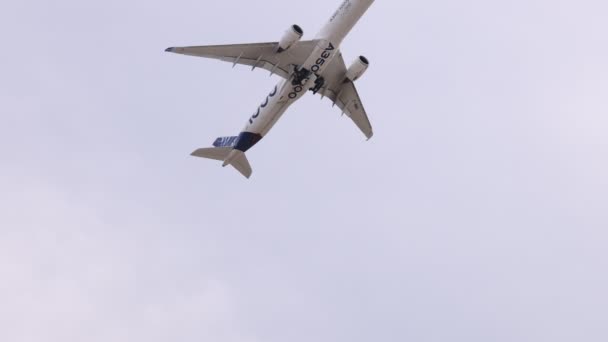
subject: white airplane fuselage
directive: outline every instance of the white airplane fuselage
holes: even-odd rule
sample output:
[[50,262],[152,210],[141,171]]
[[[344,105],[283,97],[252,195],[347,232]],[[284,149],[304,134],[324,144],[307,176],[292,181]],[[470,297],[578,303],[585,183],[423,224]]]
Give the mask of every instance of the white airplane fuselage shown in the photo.
[[[319,42],[304,64],[294,71],[289,79],[285,79],[276,85],[256,111],[248,120],[239,137],[239,143],[224,162],[227,166],[239,151],[244,152],[249,149],[265,136],[290,106],[302,97],[309,89],[313,88],[318,77],[322,77],[325,69],[335,57],[340,54],[339,48],[343,40],[375,0],[344,0],[340,6],[327,23],[320,31],[315,38]],[[309,71],[299,75],[298,70]]]

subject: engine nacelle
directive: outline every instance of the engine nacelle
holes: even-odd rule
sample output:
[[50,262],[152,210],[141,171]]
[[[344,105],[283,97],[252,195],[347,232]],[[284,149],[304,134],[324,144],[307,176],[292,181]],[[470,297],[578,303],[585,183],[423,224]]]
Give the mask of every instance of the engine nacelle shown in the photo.
[[292,25],[284,34],[280,41],[278,45],[277,52],[280,53],[290,48],[301,39],[304,33],[301,27],[297,25]]
[[346,74],[346,78],[351,81],[355,81],[359,79],[365,72],[368,69],[369,65],[369,61],[366,57],[362,56],[361,56],[355,60],[348,69]]

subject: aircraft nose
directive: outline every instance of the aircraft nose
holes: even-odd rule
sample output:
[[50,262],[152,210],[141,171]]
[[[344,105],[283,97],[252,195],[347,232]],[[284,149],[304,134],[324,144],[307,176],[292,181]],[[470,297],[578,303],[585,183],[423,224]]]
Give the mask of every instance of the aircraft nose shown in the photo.
[[174,47],[170,47],[166,49],[165,48],[165,52],[173,52],[175,48]]

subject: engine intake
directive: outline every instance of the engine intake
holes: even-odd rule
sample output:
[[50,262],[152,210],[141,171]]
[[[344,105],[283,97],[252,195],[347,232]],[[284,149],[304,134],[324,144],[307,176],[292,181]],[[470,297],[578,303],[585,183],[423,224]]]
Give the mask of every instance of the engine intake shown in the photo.
[[348,69],[346,74],[346,78],[351,81],[355,81],[359,79],[365,73],[369,66],[369,61],[366,57],[362,56],[360,56],[354,61]]
[[297,25],[292,25],[284,34],[280,41],[278,45],[277,52],[280,53],[290,48],[301,39],[304,33],[301,27]]

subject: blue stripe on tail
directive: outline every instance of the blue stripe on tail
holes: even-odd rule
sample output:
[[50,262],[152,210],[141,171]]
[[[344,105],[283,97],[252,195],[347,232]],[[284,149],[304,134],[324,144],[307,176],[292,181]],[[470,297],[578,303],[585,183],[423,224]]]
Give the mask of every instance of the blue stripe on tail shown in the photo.
[[233,148],[237,144],[239,136],[232,136],[230,137],[220,137],[215,140],[213,144],[214,147],[229,147]]
[[213,146],[217,148],[222,147],[227,147],[236,149],[245,152],[259,142],[263,137],[259,134],[248,132],[243,132],[238,135],[240,136],[222,137],[218,138],[214,141]]

